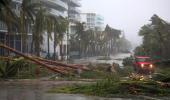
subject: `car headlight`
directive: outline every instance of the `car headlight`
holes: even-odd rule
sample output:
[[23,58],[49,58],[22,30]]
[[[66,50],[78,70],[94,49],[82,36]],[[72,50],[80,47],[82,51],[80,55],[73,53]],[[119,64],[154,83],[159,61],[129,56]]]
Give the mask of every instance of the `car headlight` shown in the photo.
[[150,64],[150,68],[153,68],[153,66],[154,65]]
[[144,66],[144,64],[141,64],[142,69]]

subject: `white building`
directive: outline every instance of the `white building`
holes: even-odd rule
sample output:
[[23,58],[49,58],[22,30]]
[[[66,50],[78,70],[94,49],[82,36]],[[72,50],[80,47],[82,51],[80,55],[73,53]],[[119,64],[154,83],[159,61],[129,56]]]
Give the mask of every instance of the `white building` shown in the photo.
[[86,29],[90,29],[99,31],[103,31],[104,29],[104,17],[101,16],[101,15],[94,13],[81,13],[81,22],[85,22],[86,26]]
[[[65,18],[67,18],[68,14],[68,0],[41,0],[42,4],[46,6],[49,13],[50,14],[56,17],[61,16]],[[62,46],[61,43],[57,45],[56,50],[57,55],[58,59],[61,59],[61,55],[62,55],[65,57],[67,56],[67,52],[66,48],[67,44],[67,37],[66,33],[62,42]],[[45,33],[44,36],[44,42],[42,46],[43,49],[42,56],[46,56],[47,55],[48,47],[47,33]],[[49,47],[50,45],[49,51],[50,49],[50,56],[52,56],[54,52],[54,33],[50,34],[52,35],[52,40],[50,40],[50,44]],[[63,54],[62,54],[61,53],[61,49],[62,51]]]
[[[36,3],[38,2],[44,5],[50,14],[57,17],[60,16],[67,18],[69,18],[69,28],[67,32],[65,34],[64,38],[62,42],[63,45],[59,44],[56,49],[57,54],[59,59],[61,58],[61,47],[63,51],[63,55],[67,58],[68,54],[68,49],[67,49],[69,44],[68,43],[69,38],[68,38],[70,34],[75,32],[75,28],[76,22],[80,21],[80,10],[77,8],[82,6],[81,5],[79,2],[81,0],[30,0],[30,3]],[[22,0],[12,0],[14,3],[13,7],[14,5],[13,11],[14,9],[16,14],[17,12],[19,16]],[[44,42],[42,46],[43,52],[40,54],[44,56],[46,55],[48,50],[47,39],[47,34],[48,33],[44,34]],[[5,32],[7,32],[7,29],[5,25],[1,22],[0,23],[0,33],[4,33],[0,35],[4,36]],[[54,39],[50,41],[50,54],[52,55],[54,51],[53,52],[54,48],[53,45],[54,45],[53,41]],[[31,36],[32,38],[32,33],[30,30],[29,35],[29,39],[30,45],[32,41]],[[18,50],[22,51],[21,42],[20,40],[20,43],[16,43],[20,46],[15,46],[18,47]],[[28,46],[29,50],[31,46]],[[1,40],[3,39],[4,42],[3,36]],[[16,44],[15,42],[14,44]],[[53,34],[52,35],[53,37]],[[2,52],[3,54],[3,51]]]
[[76,31],[75,27],[77,22],[80,22],[80,15],[81,11],[77,8],[81,7],[81,4],[78,2],[81,0],[68,0],[68,11],[69,25],[69,33],[72,34],[76,33]]
[[[80,20],[80,10],[77,8],[82,6],[81,5],[79,2],[81,0],[41,0],[48,8],[50,13],[55,16],[62,16],[69,19],[69,28],[67,32],[66,31],[62,44],[64,45],[59,44],[56,49],[57,54],[59,59],[61,58],[61,49],[62,47],[62,52],[64,56],[64,57],[66,60],[69,56],[68,52],[69,42],[69,38],[70,34],[74,34],[76,32],[75,25],[76,27],[76,22],[79,22]],[[47,48],[48,50],[47,41],[47,33],[44,37],[45,39],[44,43],[45,43],[43,47],[44,49],[44,51],[48,51]],[[52,40],[51,42],[50,40],[50,53],[53,53],[54,48],[53,45],[54,45]]]

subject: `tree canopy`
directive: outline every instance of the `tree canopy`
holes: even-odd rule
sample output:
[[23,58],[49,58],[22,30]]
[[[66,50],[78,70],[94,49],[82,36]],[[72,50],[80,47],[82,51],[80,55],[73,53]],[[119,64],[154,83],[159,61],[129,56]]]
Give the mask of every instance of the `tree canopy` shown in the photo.
[[[141,28],[139,32],[139,36],[142,36],[143,38],[143,45],[142,43],[141,47],[145,53],[147,55],[154,56],[158,56],[164,58],[170,58],[170,44],[169,46],[170,40],[170,23],[167,22],[161,18],[157,15],[153,15],[150,20],[152,22],[142,27]],[[140,51],[136,50],[136,53]],[[140,47],[136,48],[139,49],[139,48]]]

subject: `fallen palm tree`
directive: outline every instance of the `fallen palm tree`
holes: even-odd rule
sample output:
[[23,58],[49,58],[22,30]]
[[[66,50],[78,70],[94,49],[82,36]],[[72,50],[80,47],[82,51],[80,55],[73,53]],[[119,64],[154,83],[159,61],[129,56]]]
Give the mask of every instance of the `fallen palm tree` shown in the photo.
[[9,57],[4,57],[0,56],[0,60],[3,61],[10,61],[15,60]]
[[[50,70],[54,72],[56,72],[62,74],[71,74],[69,73],[67,72],[73,72],[77,70],[77,69],[84,70],[90,70],[82,65],[77,65],[65,64],[63,63],[50,60],[43,59],[39,57],[28,56],[18,51],[3,44],[0,44],[0,47],[8,50],[15,53],[20,56],[24,57],[24,58],[29,60],[33,63],[40,65],[43,67],[45,67]],[[2,57],[2,59],[9,60],[13,60],[12,58],[8,57]]]
[[50,60],[43,59],[38,57],[34,57],[40,61],[42,61],[52,65],[60,66],[69,67],[67,68],[77,69],[88,70],[90,70],[82,65],[77,65],[65,64],[63,63]]
[[[41,65],[41,66],[46,68],[54,72],[64,75],[68,74],[68,72],[62,68],[54,66],[55,65],[49,65],[43,62],[44,61],[39,61],[39,60],[26,55],[16,50],[1,43],[0,46],[0,47],[8,50],[20,56],[25,58],[26,59],[31,61],[39,65]],[[59,63],[60,65],[64,67],[65,66],[69,67],[65,64]]]

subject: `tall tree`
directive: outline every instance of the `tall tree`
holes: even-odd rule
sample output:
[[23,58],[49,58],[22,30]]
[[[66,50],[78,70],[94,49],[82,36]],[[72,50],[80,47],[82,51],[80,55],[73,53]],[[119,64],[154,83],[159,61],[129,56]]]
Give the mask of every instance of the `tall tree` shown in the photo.
[[36,55],[39,56],[40,56],[41,46],[43,43],[43,36],[45,29],[45,24],[44,26],[45,22],[46,10],[41,7],[40,8],[36,14],[35,18],[35,22],[33,28],[33,33],[32,38],[33,36],[33,42],[32,40],[33,44],[33,49]]
[[[10,40],[9,42],[10,38],[10,35],[14,33],[15,33],[14,30],[16,31],[17,25],[17,18],[16,14],[12,11],[11,6],[12,1],[10,0],[2,0],[0,3],[0,13],[1,17],[0,15],[0,21],[4,23],[7,27],[7,34],[6,32],[5,37],[4,41],[5,39],[4,43],[9,46],[10,46]],[[9,56],[9,51],[8,54]]]
[[139,35],[143,37],[143,47],[145,51],[148,55],[155,56],[155,55],[159,56],[163,58],[170,58],[169,53],[170,55],[169,49],[170,51],[170,47],[168,43],[170,43],[170,24],[162,19],[158,16],[157,15],[153,15],[151,18],[151,23],[143,26],[139,32]]
[[54,32],[54,23],[55,19],[54,16],[47,15],[46,18],[46,23],[47,37],[47,57],[49,60],[50,54],[50,40],[54,39],[52,37],[52,32]]
[[63,60],[63,41],[64,33],[66,32],[68,25],[68,23],[66,19],[62,17],[58,17],[58,19],[57,17],[54,25],[54,60],[56,60],[56,47],[59,43],[60,45],[60,50],[61,60]]
[[22,52],[28,52],[28,46],[27,37],[30,29],[32,28],[31,25],[32,24],[34,23],[34,18],[36,13],[36,9],[40,7],[41,5],[39,3],[35,3],[31,2],[28,0],[22,0],[22,2],[21,6],[19,20],[20,20],[19,22],[20,24],[19,28],[20,26],[20,31],[22,38],[21,36],[22,40]]

